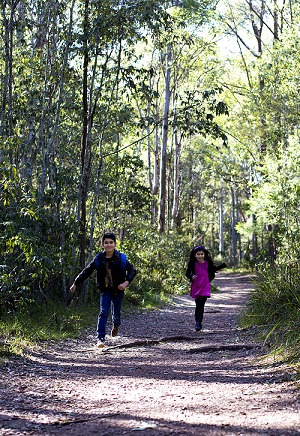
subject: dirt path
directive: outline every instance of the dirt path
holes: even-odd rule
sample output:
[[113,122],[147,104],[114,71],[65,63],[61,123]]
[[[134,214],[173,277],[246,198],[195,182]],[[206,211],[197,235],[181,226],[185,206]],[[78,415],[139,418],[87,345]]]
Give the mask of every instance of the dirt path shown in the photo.
[[254,344],[253,339],[238,329],[236,322],[238,314],[244,306],[251,283],[250,277],[220,274],[214,283],[221,289],[207,303],[202,333],[194,333],[194,302],[187,296],[177,297],[172,306],[165,309],[124,317],[120,336],[110,340],[105,352],[92,348],[94,340],[93,331],[81,340],[54,344],[43,350],[32,351],[23,359],[12,362],[1,368],[0,435],[94,435],[134,435],[140,432],[144,435],[242,435],[300,435],[300,405],[299,390],[289,370],[270,360],[261,360],[265,350],[258,344]]

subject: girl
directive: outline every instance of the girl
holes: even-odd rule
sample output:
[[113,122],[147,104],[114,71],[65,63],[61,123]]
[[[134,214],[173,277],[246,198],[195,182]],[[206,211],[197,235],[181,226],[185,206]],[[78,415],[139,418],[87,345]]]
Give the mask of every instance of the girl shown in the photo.
[[210,283],[215,277],[215,272],[228,266],[225,262],[218,266],[214,265],[213,261],[208,251],[202,246],[197,246],[190,252],[190,258],[186,272],[186,277],[191,281],[190,296],[195,299],[196,306],[195,311],[195,330],[199,332],[202,328],[202,323],[204,308],[206,301],[210,296]]

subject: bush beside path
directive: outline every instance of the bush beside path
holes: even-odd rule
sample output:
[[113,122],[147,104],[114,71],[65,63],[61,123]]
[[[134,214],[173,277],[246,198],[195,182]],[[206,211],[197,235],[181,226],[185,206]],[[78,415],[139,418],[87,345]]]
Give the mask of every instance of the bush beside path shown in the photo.
[[94,332],[90,331],[80,339],[48,344],[28,351],[22,358],[8,361],[1,369],[0,435],[19,435],[23,434],[40,435],[133,435],[139,432],[146,436],[175,434],[182,435],[267,435],[271,436],[300,435],[300,409],[299,386],[290,367],[279,363],[267,354],[267,349],[261,344],[256,342],[251,334],[238,328],[237,320],[246,303],[249,292],[252,287],[251,276],[219,273],[215,282],[219,289],[208,301],[204,315],[203,332],[194,332],[194,301],[187,295],[175,297],[173,303],[163,309],[124,315],[119,337],[108,339],[106,348],[102,352],[94,347],[95,339]]

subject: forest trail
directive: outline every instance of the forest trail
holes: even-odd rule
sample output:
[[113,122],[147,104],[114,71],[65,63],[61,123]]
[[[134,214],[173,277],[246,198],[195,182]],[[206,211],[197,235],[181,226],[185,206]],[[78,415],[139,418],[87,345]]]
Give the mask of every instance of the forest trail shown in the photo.
[[163,309],[124,316],[119,338],[110,338],[104,352],[93,348],[95,338],[92,331],[79,340],[70,340],[59,344],[51,343],[44,348],[30,350],[24,358],[11,361],[1,368],[0,435],[73,435],[77,436],[98,435],[136,435],[155,436],[171,435],[266,435],[271,436],[300,435],[300,406],[299,389],[289,368],[265,357],[265,351],[261,344],[256,344],[251,336],[237,327],[238,315],[245,305],[251,286],[251,276],[219,273],[215,281],[220,291],[212,295],[206,306],[202,333],[194,332],[194,302],[188,295],[176,297],[171,305]]

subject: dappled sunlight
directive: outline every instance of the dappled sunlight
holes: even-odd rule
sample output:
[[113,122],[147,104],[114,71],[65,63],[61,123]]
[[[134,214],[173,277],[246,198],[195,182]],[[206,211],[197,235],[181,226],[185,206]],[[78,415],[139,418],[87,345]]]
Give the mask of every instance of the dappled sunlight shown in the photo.
[[271,363],[262,365],[264,350],[236,326],[237,317],[247,300],[247,292],[237,291],[237,282],[234,277],[228,284],[208,300],[204,315],[204,329],[200,332],[194,332],[194,302],[188,295],[175,297],[176,303],[162,309],[127,315],[117,338],[108,337],[104,351],[95,348],[94,333],[89,333],[83,338],[60,343],[50,342],[48,346],[28,350],[21,360],[8,365],[3,369],[0,423],[12,433],[19,428],[29,430],[34,434],[69,435],[79,436],[93,434],[121,435],[141,430],[150,436],[163,436],[169,434],[192,435],[290,435],[299,425],[299,411],[292,385],[284,381],[282,366],[275,366]]

